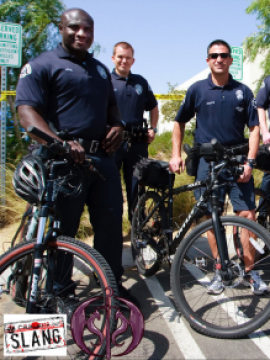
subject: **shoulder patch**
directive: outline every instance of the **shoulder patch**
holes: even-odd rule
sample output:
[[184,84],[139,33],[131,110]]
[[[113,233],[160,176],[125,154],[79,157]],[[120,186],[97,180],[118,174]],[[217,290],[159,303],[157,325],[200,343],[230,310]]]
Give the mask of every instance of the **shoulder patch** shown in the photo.
[[102,66],[98,65],[97,65],[97,70],[103,79],[107,79],[107,75],[106,71]]
[[141,95],[143,91],[143,89],[141,85],[140,84],[136,84],[135,86],[135,90],[139,96],[140,95]]
[[25,64],[21,70],[20,74],[20,78],[23,78],[32,73],[32,69],[30,64],[26,64],[26,66]]

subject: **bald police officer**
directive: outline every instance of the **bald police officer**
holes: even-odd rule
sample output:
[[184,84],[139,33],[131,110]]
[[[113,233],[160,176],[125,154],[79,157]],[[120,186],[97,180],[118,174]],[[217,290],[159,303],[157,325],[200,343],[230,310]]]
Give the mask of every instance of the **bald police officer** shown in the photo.
[[[87,52],[93,42],[94,36],[94,22],[91,16],[82,9],[69,9],[62,14],[59,29],[62,36],[62,43],[58,45],[56,49],[44,53],[23,67],[18,84],[16,102],[21,123],[24,128],[33,125],[54,138],[58,138],[48,125],[50,121],[58,131],[68,129],[70,134],[75,140],[69,142],[75,162],[82,163],[92,148],[96,153],[90,155],[95,161],[97,169],[102,173],[106,182],[93,175],[89,184],[85,178],[82,195],[72,200],[60,195],[57,202],[58,211],[62,216],[62,231],[63,235],[74,237],[79,226],[80,218],[86,203],[90,214],[90,219],[95,233],[94,246],[104,257],[111,267],[118,283],[121,296],[128,298],[129,294],[121,283],[121,277],[123,273],[122,262],[122,199],[121,186],[115,162],[108,154],[117,149],[122,140],[123,130],[119,111],[111,84],[111,77],[106,67]],[[61,257],[58,263],[68,262]],[[106,128],[108,124],[111,128],[108,134]],[[41,143],[41,139],[31,136]]]

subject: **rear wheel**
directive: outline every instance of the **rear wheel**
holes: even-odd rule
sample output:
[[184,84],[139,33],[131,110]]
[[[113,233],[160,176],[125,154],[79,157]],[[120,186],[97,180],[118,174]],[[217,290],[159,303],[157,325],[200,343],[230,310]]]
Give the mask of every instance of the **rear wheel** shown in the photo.
[[230,275],[230,279],[221,283],[222,289],[220,294],[208,293],[208,288],[216,273],[215,262],[207,238],[207,231],[213,230],[212,220],[205,221],[193,229],[180,244],[175,255],[171,271],[171,286],[174,298],[178,309],[196,330],[207,335],[219,338],[239,338],[253,332],[265,323],[270,317],[270,295],[268,291],[260,295],[254,295],[251,285],[244,280],[245,270],[243,260],[236,251],[234,244],[234,232],[236,228],[240,237],[245,234],[247,240],[243,250],[254,254],[254,270],[259,272],[262,279],[269,288],[270,276],[270,256],[265,249],[270,250],[269,233],[262,227],[254,222],[243,218],[242,217],[221,217],[221,222],[225,232],[229,256],[228,270]]
[[165,240],[163,231],[166,227],[166,214],[164,205],[160,196],[153,191],[149,191],[141,196],[134,210],[132,222],[131,241],[133,258],[136,264],[139,273],[145,276],[150,276],[155,274],[159,269],[162,258],[157,249],[163,249]]
[[[64,237],[60,237],[54,242],[50,243],[43,253],[44,261],[49,251],[53,251],[57,255],[58,250],[73,255],[73,263],[68,264],[72,269],[71,279],[67,279],[66,272],[67,266],[62,266],[66,270],[58,276],[61,280],[54,292],[53,297],[49,298],[46,289],[46,283],[48,276],[48,267],[44,266],[45,261],[42,262],[41,273],[38,283],[37,304],[37,313],[50,313],[67,314],[68,322],[72,321],[72,315],[75,309],[83,302],[94,297],[99,297],[99,299],[90,304],[85,310],[85,319],[88,320],[91,314],[97,310],[100,312],[100,320],[94,324],[106,337],[106,312],[104,307],[106,298],[106,289],[109,287],[113,290],[114,296],[107,297],[110,306],[117,306],[119,302],[113,297],[118,295],[117,286],[110,267],[99,253],[85,244],[77,240]],[[0,337],[3,337],[4,322],[2,314],[22,314],[26,312],[26,300],[28,295],[34,247],[37,241],[33,240],[18,245],[12,248],[0,257],[0,287],[1,291],[0,312]],[[86,329],[83,331],[83,340],[87,348],[95,355],[103,355],[106,350],[106,341],[99,343],[99,337]],[[90,358],[77,345],[74,341],[70,330],[68,330],[67,343],[67,352],[70,360],[77,358],[84,359]],[[114,330],[116,325],[115,320],[115,309],[109,310],[110,322],[110,333]],[[101,358],[97,356],[93,358]]]

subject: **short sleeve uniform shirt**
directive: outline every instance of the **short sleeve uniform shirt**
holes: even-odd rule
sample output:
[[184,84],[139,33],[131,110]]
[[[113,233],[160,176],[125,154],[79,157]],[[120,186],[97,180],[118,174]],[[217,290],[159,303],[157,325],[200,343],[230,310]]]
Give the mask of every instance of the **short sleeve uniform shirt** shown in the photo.
[[238,144],[244,142],[244,131],[245,125],[252,127],[259,124],[254,98],[250,89],[245,85],[232,79],[231,75],[228,84],[222,87],[216,85],[212,82],[211,73],[207,79],[197,82],[189,88],[176,116],[175,121],[182,123],[187,122],[196,115],[196,140],[197,144],[208,143],[214,138],[218,140],[222,145],[227,146]]
[[107,109],[112,106],[116,105],[116,101],[112,87],[110,74],[105,66],[94,58],[88,53],[84,62],[81,62],[71,55],[65,52],[60,43],[57,48],[51,51],[42,54],[32,61],[27,64],[23,67],[17,87],[16,106],[25,105],[29,105],[38,109],[46,122],[52,122],[58,130],[68,130],[72,136],[89,140],[100,140],[104,138],[106,134],[107,114]]
[[143,115],[144,111],[150,111],[157,106],[157,102],[151,88],[146,80],[142,76],[130,73],[128,78],[120,77],[114,70],[112,73],[112,81],[114,93],[119,107],[120,108],[121,118],[127,125],[127,127],[136,126],[142,126],[143,122]]
[[265,110],[269,109],[268,110],[268,114],[269,114],[270,108],[270,76],[269,76],[265,78],[257,95],[256,101],[257,107],[262,108]]

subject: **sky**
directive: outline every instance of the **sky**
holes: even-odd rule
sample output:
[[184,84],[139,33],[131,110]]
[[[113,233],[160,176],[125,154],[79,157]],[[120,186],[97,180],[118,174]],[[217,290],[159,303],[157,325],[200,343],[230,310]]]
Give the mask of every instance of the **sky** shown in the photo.
[[168,92],[168,82],[174,85],[181,84],[206,68],[206,48],[211,41],[218,38],[224,39],[232,46],[241,46],[244,38],[257,31],[258,22],[255,15],[246,14],[245,9],[251,4],[252,0],[75,0],[62,0],[68,8],[77,7],[85,10],[93,17],[95,24],[95,41],[101,45],[101,51],[97,58],[111,70],[114,68],[111,60],[113,45],[120,41],[129,42],[135,49],[135,62],[131,69],[133,73],[142,75],[149,82],[155,94],[164,94]]

